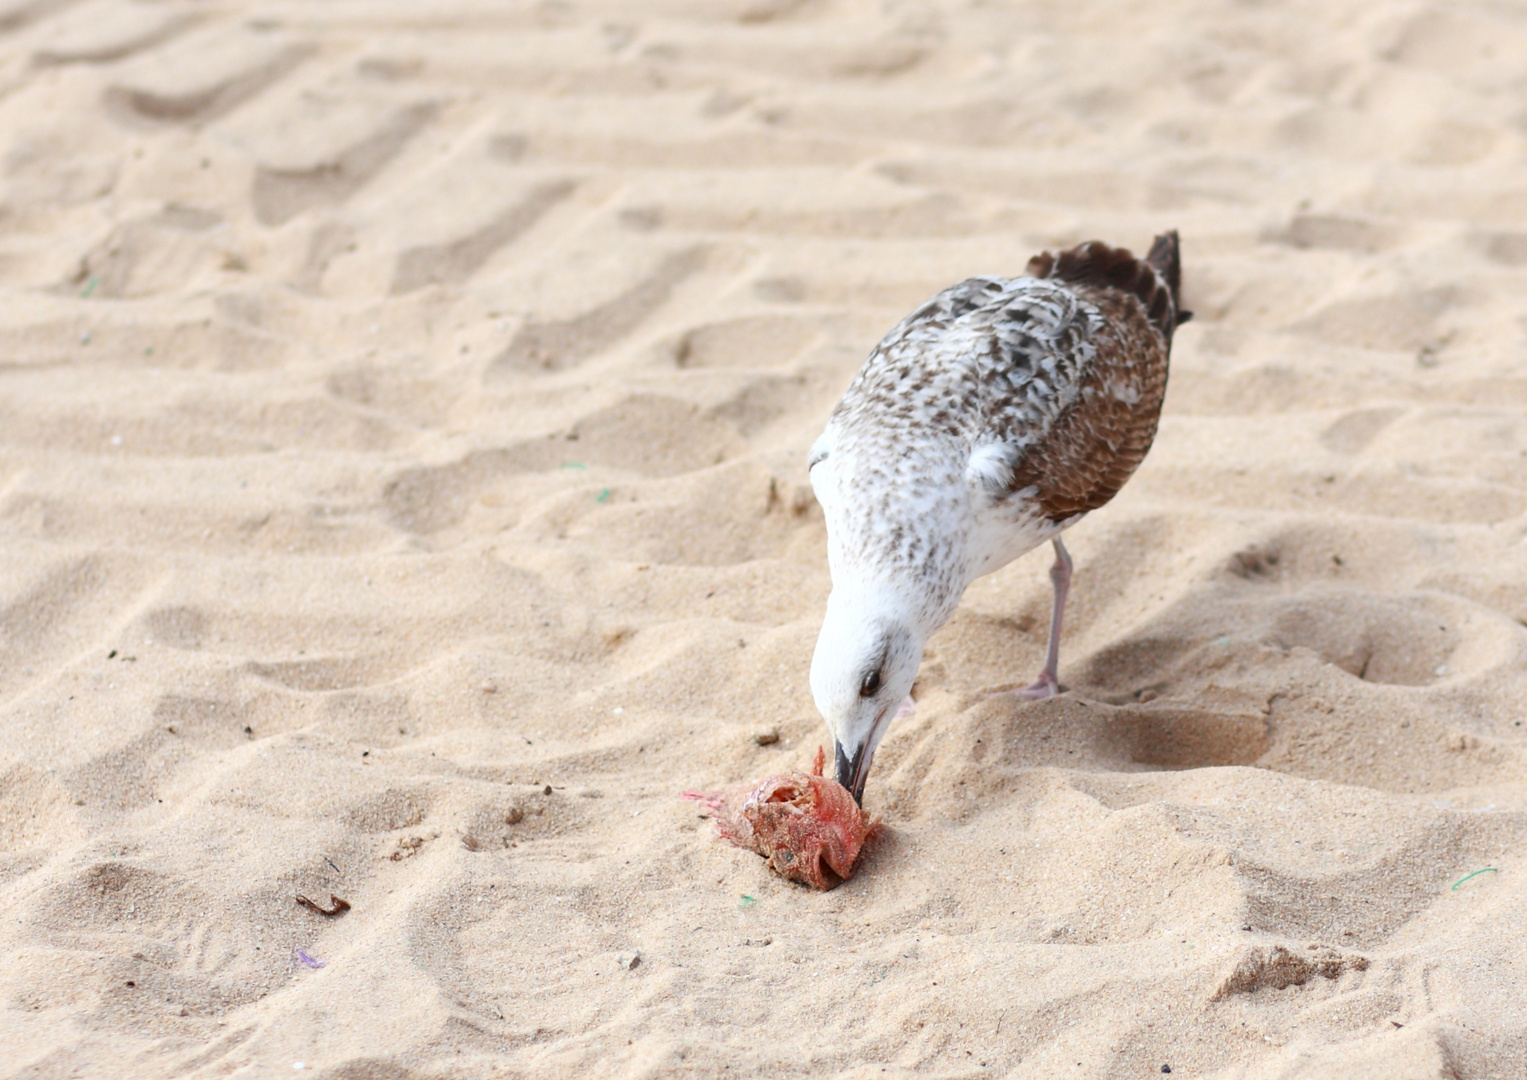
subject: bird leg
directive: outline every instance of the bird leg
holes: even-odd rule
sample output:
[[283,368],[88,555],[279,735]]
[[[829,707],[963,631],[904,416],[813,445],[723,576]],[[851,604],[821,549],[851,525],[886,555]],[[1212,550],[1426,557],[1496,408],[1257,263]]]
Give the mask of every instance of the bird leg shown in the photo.
[[1059,693],[1058,670],[1058,655],[1064,607],[1068,593],[1073,564],[1070,556],[1058,535],[1052,542],[1057,558],[1051,568],[1050,573],[1054,594],[1054,603],[1045,665],[1034,683],[1013,692],[1019,697],[1031,700],[1047,698]]

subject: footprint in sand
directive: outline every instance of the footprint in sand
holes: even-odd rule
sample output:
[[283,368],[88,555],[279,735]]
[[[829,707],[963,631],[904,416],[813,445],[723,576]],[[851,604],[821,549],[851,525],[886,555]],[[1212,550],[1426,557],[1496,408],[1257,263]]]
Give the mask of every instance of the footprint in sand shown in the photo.
[[822,338],[821,324],[811,318],[779,315],[752,315],[703,325],[687,330],[665,346],[674,366],[681,369],[738,368],[772,368],[791,364],[804,351]]
[[166,48],[138,57],[105,92],[107,110],[129,122],[161,124],[203,125],[223,117],[273,86],[315,53],[315,45],[278,36],[255,35],[249,31],[219,27],[171,41]]
[[[71,13],[54,19],[41,35],[41,43],[31,57],[35,67],[52,67],[78,64],[101,65],[114,63],[148,50],[159,48],[193,27],[197,21],[192,15],[154,11],[138,5],[102,7],[95,4],[85,12]],[[66,8],[68,4],[55,2],[46,6],[54,11]]]
[[432,284],[458,284],[470,278],[499,250],[513,241],[537,222],[551,209],[570,195],[575,185],[571,180],[554,180],[535,186],[521,199],[469,234],[452,241],[409,248],[399,254],[390,289],[391,295],[403,295]]
[[256,169],[251,196],[256,218],[263,224],[278,227],[311,207],[342,203],[368,184],[435,118],[438,108],[433,102],[421,102],[396,109],[359,140],[334,147],[318,155],[312,164],[282,167],[262,165]]
[[501,354],[491,362],[487,374],[490,380],[512,379],[517,373],[558,371],[573,367],[622,341],[670,297],[678,286],[701,270],[705,261],[704,248],[690,248],[666,255],[643,279],[613,297],[570,319],[527,323]]
[[698,406],[667,397],[639,394],[580,419],[566,432],[529,440],[502,449],[479,451],[446,465],[417,467],[403,471],[387,483],[381,497],[393,523],[409,531],[426,535],[459,523],[485,490],[516,474],[547,472],[566,468],[581,473],[592,465],[650,477],[676,476],[714,466],[737,453],[744,444],[732,426],[704,414]]

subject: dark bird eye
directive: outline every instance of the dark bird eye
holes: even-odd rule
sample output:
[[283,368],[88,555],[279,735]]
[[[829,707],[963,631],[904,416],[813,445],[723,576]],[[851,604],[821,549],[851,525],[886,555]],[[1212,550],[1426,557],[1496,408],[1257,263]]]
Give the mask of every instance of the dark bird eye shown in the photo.
[[872,697],[878,692],[881,684],[881,672],[877,669],[867,674],[862,681],[859,692],[861,697],[867,698]]

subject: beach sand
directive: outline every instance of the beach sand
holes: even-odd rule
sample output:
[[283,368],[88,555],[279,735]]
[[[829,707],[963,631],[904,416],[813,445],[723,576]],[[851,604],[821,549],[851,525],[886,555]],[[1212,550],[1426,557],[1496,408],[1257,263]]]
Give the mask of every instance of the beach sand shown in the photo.
[[[846,0],[347,0],[339,2],[0,0],[0,1077],[43,1078],[931,1077],[1518,1078],[1527,1069],[1527,455],[1527,11],[1494,2],[865,3]],[[780,881],[677,796],[803,766],[828,735],[810,700],[807,669],[830,583],[804,454],[866,353],[892,324],[936,290],[975,273],[1019,273],[1032,252],[1096,238],[1141,250],[1170,227],[1182,230],[1187,308],[1156,448],[1120,497],[1066,534],[1077,565],[1055,700],[992,696],[1038,670],[1050,601],[1047,549],[976,583],[924,659],[916,711],[884,741],[865,799],[887,828],[852,882],[823,894]]]

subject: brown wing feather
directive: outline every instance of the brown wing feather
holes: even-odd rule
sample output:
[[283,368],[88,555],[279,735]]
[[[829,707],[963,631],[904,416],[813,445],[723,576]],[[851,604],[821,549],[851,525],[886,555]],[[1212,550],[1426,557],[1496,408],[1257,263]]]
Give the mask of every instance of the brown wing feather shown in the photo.
[[1027,274],[1066,281],[1078,294],[1099,307],[1106,326],[1094,336],[1095,356],[1084,368],[1077,398],[1055,421],[1043,442],[1030,448],[1016,465],[1013,488],[1036,487],[1038,503],[1047,518],[1057,522],[1107,504],[1134,472],[1153,443],[1166,385],[1172,332],[1181,320],[1177,302],[1180,275],[1176,232],[1158,238],[1146,260],[1137,259],[1128,251],[1092,241],[1056,255],[1046,252],[1030,261]]

